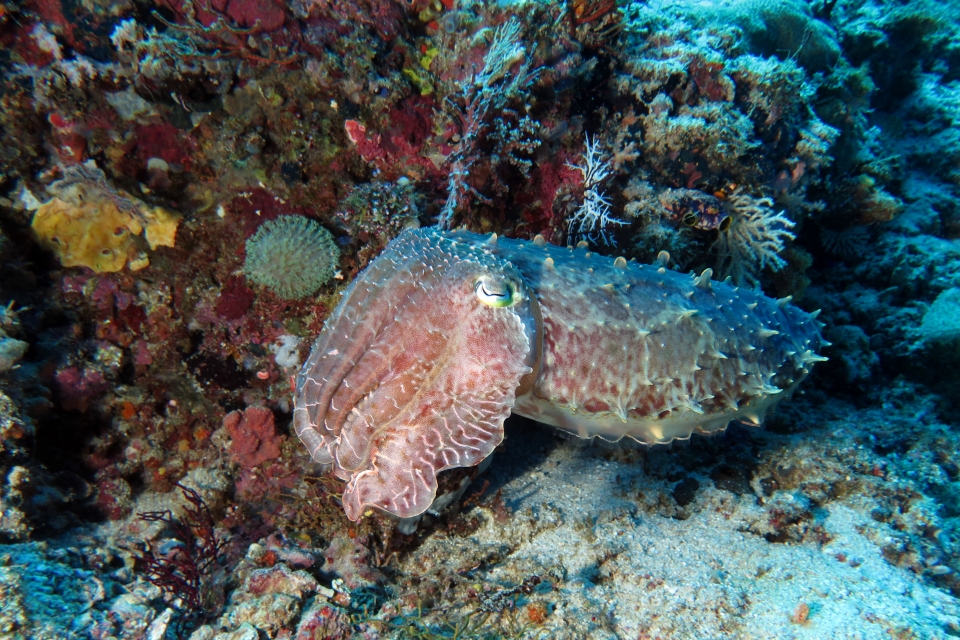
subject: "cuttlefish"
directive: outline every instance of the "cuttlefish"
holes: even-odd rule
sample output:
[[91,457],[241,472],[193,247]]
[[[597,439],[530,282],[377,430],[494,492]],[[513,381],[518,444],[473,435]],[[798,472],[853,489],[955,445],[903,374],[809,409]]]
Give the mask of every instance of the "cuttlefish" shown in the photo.
[[815,315],[759,292],[712,280],[709,268],[698,276],[668,270],[664,253],[653,266],[546,243],[541,237],[528,242],[429,227],[402,232],[349,286],[318,337],[296,380],[294,429],[314,460],[328,465],[346,483],[341,502],[351,521],[374,509],[407,519],[427,511],[436,496],[438,471],[480,464],[502,442],[504,420],[514,412],[581,437],[660,443],[723,430],[732,420],[758,425],[769,408],[791,393],[808,373],[824,343]]

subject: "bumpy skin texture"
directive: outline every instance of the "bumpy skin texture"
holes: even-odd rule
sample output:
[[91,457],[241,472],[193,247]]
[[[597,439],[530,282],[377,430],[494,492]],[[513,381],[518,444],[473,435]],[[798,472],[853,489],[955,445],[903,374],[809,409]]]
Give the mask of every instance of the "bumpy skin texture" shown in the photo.
[[503,440],[503,420],[513,411],[587,438],[597,436],[612,442],[626,436],[647,444],[721,430],[733,419],[756,425],[771,406],[790,393],[807,373],[822,343],[815,318],[791,305],[711,280],[708,271],[697,277],[568,248],[430,228],[403,232],[353,283],[326,324],[297,379],[294,429],[316,461],[331,465],[335,474],[347,482],[343,497],[345,512],[354,521],[373,508],[407,518],[426,511],[435,497],[439,470],[477,465]]
[[474,286],[480,276],[521,284],[519,272],[471,243],[455,242],[436,231],[404,232],[355,280],[322,331],[298,377],[294,418],[296,432],[317,462],[332,463],[336,474],[348,482],[343,495],[344,510],[353,521],[371,506],[405,517],[425,512],[436,495],[436,473],[446,468],[476,466],[503,440],[502,423],[510,413],[521,378],[531,372],[531,327],[528,298],[510,307],[490,307],[477,300]]

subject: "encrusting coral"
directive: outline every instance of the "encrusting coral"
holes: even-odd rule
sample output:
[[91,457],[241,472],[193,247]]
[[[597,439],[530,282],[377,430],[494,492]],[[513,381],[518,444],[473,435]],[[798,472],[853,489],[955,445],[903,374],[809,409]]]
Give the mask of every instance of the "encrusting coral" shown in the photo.
[[38,207],[33,216],[31,227],[43,244],[57,255],[64,267],[81,266],[87,267],[98,273],[118,272],[126,266],[135,271],[149,266],[149,258],[136,239],[142,234],[150,250],[175,246],[176,234],[181,219],[180,215],[159,207],[152,207],[114,188],[100,169],[92,162],[65,168],[63,178],[53,183],[47,188],[55,197]]
[[159,207],[148,209],[148,216],[141,218],[120,210],[112,201],[73,204],[54,197],[35,212],[31,226],[41,241],[57,255],[64,267],[85,266],[99,273],[121,271],[126,265],[132,270],[139,270],[149,265],[149,258],[137,245],[136,237],[143,233],[152,251],[161,246],[173,247],[180,217]]

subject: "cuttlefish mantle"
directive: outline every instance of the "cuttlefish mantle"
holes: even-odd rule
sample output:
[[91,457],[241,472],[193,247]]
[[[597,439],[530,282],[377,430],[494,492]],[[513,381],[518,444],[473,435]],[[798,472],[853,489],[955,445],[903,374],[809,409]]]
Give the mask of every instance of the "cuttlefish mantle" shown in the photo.
[[709,269],[698,276],[668,270],[665,263],[644,265],[535,241],[531,242],[429,228],[405,231],[352,283],[323,328],[296,380],[294,429],[315,461],[326,464],[344,481],[343,506],[351,521],[373,508],[407,519],[425,512],[436,497],[438,471],[478,465],[503,441],[503,421],[514,412],[582,437],[617,441],[625,437],[650,445],[722,430],[733,420],[757,425],[772,406],[791,393],[808,373],[824,343],[816,317],[782,300],[713,280]]

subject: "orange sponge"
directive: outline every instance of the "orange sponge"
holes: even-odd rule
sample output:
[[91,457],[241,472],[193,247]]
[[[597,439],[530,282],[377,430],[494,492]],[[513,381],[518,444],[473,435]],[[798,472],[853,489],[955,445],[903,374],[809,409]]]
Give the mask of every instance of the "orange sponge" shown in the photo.
[[116,272],[127,266],[133,271],[149,266],[149,258],[138,246],[137,237],[145,231],[146,241],[152,250],[160,246],[174,246],[176,230],[181,217],[163,209],[142,207],[134,213],[120,210],[115,203],[106,199],[74,204],[55,198],[36,209],[31,226],[41,241],[56,254],[64,266],[85,266],[97,272]]

